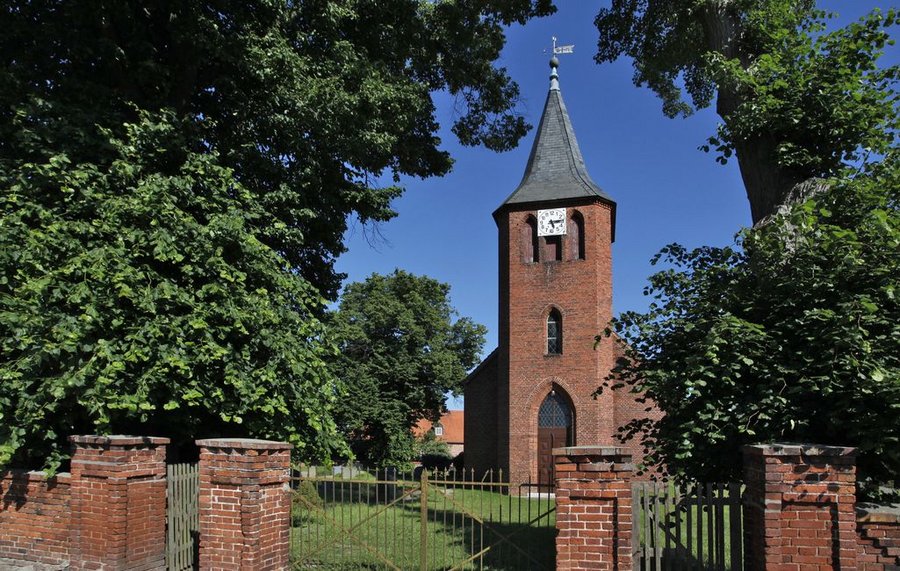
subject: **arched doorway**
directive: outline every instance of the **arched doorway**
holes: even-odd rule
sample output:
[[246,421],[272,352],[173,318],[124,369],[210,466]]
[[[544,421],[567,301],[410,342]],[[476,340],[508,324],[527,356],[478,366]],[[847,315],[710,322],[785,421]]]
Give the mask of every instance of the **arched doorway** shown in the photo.
[[552,452],[554,447],[574,446],[574,422],[572,409],[567,398],[561,394],[559,389],[554,386],[542,402],[538,414],[538,445],[537,449],[538,475],[538,483],[544,485],[552,484],[554,477],[554,468]]

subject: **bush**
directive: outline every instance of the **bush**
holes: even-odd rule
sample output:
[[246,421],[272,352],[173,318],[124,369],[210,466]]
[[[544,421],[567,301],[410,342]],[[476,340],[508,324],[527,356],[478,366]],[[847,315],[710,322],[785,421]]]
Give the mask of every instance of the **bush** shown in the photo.
[[423,467],[429,471],[440,470],[446,470],[450,468],[452,464],[452,460],[448,452],[448,455],[436,454],[426,454],[422,456],[420,460]]
[[309,480],[302,480],[292,495],[292,503],[291,518],[292,526],[299,526],[304,522],[315,518],[315,512],[324,509],[324,501],[319,495],[315,483]]

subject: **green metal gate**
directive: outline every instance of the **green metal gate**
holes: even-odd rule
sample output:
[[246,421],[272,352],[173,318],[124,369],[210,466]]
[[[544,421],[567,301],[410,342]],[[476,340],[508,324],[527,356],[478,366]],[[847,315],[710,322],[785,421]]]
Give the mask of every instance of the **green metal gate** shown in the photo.
[[502,473],[489,473],[477,481],[472,473],[441,472],[432,474],[422,469],[412,474],[399,474],[390,470],[319,475],[310,472],[294,479],[294,504],[292,514],[292,560],[295,569],[440,570],[486,569],[491,570],[555,570],[555,499],[549,489],[526,484],[514,486],[502,481]]

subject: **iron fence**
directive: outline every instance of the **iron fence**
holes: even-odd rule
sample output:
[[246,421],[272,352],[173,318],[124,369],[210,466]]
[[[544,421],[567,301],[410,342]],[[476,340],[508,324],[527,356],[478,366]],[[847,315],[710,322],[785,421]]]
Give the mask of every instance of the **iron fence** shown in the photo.
[[551,488],[528,483],[513,485],[505,481],[502,472],[488,472],[477,478],[474,472],[452,471],[431,472],[421,469],[406,474],[394,470],[325,472],[311,468],[293,478],[294,495],[292,517],[292,559],[295,569],[438,570],[555,570],[555,500]]

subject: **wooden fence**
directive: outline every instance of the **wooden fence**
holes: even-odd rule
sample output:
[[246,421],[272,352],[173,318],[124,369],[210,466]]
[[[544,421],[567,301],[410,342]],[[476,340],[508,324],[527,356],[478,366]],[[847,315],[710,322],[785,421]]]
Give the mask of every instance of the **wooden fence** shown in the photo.
[[167,531],[166,562],[168,571],[185,571],[194,569],[197,564],[199,545],[199,464],[172,464],[167,466]]
[[686,570],[737,571],[742,569],[742,546],[741,483],[711,483],[682,486],[661,482],[634,482],[633,487],[633,510],[635,529],[633,541],[635,570],[644,571]]

